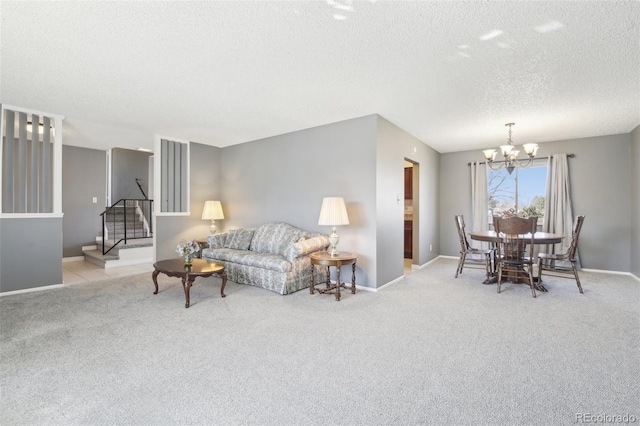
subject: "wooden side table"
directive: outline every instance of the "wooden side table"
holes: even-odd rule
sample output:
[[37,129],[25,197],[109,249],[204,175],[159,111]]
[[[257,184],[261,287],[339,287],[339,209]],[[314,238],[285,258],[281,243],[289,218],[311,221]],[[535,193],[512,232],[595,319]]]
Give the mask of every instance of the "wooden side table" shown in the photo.
[[[326,251],[320,251],[310,254],[311,266],[311,278],[310,293],[313,294],[317,291],[324,294],[325,293],[334,292],[336,301],[340,301],[341,297],[340,288],[346,288],[345,284],[341,282],[341,267],[345,265],[352,265],[352,270],[351,293],[356,294],[356,279],[355,272],[357,257],[354,253],[341,251],[338,255],[333,257]],[[327,272],[327,277],[326,288],[323,289],[315,287],[314,278],[314,269],[316,265],[326,266]],[[330,278],[330,266],[336,267],[336,283],[331,285]]]
[[198,253],[198,258],[202,258],[202,250],[209,247],[207,238],[202,238],[194,240],[198,243],[198,244],[200,247],[200,249]]
[[185,308],[189,308],[190,304],[190,288],[197,277],[209,277],[213,275],[217,275],[222,279],[222,283],[220,292],[222,298],[227,297],[224,293],[227,277],[224,267],[224,265],[200,259],[193,259],[193,265],[185,268],[183,259],[172,259],[168,260],[162,260],[154,263],[154,270],[152,277],[155,288],[154,294],[158,293],[157,277],[160,272],[170,277],[176,277],[181,278],[186,299]]

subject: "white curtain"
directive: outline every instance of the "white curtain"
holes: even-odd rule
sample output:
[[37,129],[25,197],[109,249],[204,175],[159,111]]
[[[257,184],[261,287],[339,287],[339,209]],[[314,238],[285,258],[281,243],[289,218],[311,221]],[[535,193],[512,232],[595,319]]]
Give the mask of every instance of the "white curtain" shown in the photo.
[[[544,220],[543,231],[553,233],[561,234],[565,236],[562,242],[557,245],[555,253],[563,253],[568,251],[572,238],[573,223],[574,219],[571,200],[567,154],[554,154],[549,158],[547,166],[547,175]],[[551,253],[553,246],[547,246],[547,253]]]
[[[471,183],[472,211],[471,230],[476,231],[485,231],[489,229],[488,222],[488,200],[487,177],[487,167],[486,163],[474,162],[471,165]],[[481,248],[481,242],[471,240],[470,243],[474,248]]]

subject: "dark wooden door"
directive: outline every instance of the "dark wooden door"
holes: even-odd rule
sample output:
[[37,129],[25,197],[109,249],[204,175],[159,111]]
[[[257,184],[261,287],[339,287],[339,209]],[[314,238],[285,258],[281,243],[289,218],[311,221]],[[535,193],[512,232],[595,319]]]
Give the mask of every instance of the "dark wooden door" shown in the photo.
[[404,233],[404,258],[409,258],[410,260],[413,256],[412,255],[412,221],[405,220]]

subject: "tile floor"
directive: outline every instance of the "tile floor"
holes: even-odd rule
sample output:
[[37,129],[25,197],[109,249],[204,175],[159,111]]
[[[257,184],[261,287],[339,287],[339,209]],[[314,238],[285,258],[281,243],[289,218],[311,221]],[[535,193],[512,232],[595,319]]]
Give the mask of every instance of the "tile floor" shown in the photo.
[[80,284],[93,281],[97,281],[149,272],[150,274],[154,270],[152,262],[137,265],[116,267],[105,269],[90,263],[83,260],[75,260],[63,262],[63,283],[69,285]]
[[410,259],[404,259],[404,274],[407,275],[413,272],[412,265],[412,260]]

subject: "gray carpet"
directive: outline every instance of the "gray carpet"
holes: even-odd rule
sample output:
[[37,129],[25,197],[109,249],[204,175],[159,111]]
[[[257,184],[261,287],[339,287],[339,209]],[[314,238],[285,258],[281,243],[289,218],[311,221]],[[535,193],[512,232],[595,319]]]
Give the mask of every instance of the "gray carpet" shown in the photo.
[[584,295],[580,295],[573,280],[550,278],[545,282],[550,290],[533,299],[527,286],[507,283],[499,295],[495,285],[482,285],[482,271],[468,268],[455,280],[456,260],[440,259],[379,292],[346,293],[339,303],[330,295],[311,295],[305,290],[284,297],[261,289],[229,282],[224,300],[219,296],[219,278],[199,280],[192,289],[190,309],[184,309],[184,296],[179,279],[159,275],[160,294],[154,296],[150,274],[0,298],[1,318],[0,383],[1,425],[155,425],[159,424],[272,425],[371,425],[464,424],[517,425],[576,424],[577,415],[631,415],[640,420],[638,405],[640,368],[639,331],[640,282],[629,276],[582,272]]

